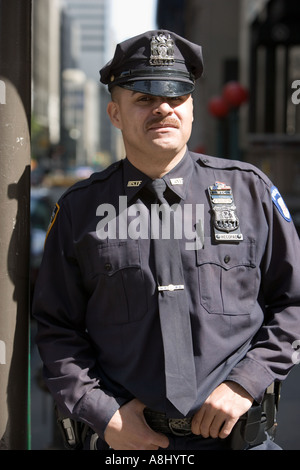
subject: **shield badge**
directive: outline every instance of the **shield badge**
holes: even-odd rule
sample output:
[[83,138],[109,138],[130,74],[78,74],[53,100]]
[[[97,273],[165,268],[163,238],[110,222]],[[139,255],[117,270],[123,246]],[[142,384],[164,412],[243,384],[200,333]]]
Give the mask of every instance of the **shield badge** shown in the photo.
[[240,230],[240,222],[236,212],[236,208],[231,187],[224,183],[220,182],[215,182],[215,185],[209,186],[208,190],[213,213],[213,224],[215,241],[220,242],[232,241],[239,242],[243,240],[243,236]]

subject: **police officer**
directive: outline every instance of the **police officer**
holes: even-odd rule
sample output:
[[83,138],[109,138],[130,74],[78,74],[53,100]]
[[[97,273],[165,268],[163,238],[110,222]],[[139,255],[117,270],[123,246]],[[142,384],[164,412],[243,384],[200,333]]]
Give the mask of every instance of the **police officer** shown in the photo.
[[[118,44],[113,58],[101,71],[101,82],[108,85],[112,98],[107,108],[112,124],[122,132],[127,157],[70,188],[57,203],[46,239],[44,256],[35,291],[33,313],[38,322],[37,342],[44,365],[45,381],[60,409],[66,416],[89,426],[87,444],[98,449],[236,449],[232,437],[254,410],[260,410],[249,426],[253,432],[249,439],[244,427],[240,449],[279,449],[266,432],[275,422],[264,410],[267,389],[285,378],[292,366],[293,342],[300,337],[300,259],[299,240],[288,210],[276,187],[260,170],[247,163],[191,153],[187,147],[193,120],[193,89],[203,70],[201,47],[169,31],[150,31]],[[148,185],[158,180],[165,185],[163,196],[175,214],[179,253],[168,245],[159,253],[153,234],[154,202]],[[170,281],[158,282],[159,261],[167,252],[170,263]],[[172,373],[168,368],[175,356],[178,369],[181,358],[192,372],[187,380],[184,372]],[[175,282],[171,280],[173,263],[182,266],[183,278]],[[187,307],[170,317],[183,293]],[[180,315],[186,323],[173,334],[173,324],[181,321]],[[183,339],[181,333],[186,327],[188,331]]]

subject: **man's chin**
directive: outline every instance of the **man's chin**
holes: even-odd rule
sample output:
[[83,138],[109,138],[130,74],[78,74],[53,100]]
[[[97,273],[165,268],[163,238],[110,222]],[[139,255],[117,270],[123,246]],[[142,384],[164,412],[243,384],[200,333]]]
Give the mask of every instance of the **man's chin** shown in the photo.
[[177,153],[178,149],[178,145],[175,145],[174,140],[175,139],[169,138],[166,139],[166,137],[161,136],[151,140],[153,146],[160,149],[162,151],[166,152]]

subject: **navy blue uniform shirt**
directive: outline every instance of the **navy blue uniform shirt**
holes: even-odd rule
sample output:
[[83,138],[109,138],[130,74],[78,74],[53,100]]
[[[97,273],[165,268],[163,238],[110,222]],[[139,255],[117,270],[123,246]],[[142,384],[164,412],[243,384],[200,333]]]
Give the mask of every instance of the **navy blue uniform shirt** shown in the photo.
[[[69,416],[87,423],[102,437],[108,422],[120,405],[135,397],[152,409],[165,412],[171,417],[181,417],[165,396],[164,358],[158,311],[153,255],[148,226],[150,208],[144,188],[149,178],[134,167],[125,159],[69,189],[58,202],[46,242],[44,256],[35,290],[33,313],[38,322],[37,342],[43,362],[46,383],[58,404]],[[171,195],[184,214],[186,231],[180,239],[186,288],[189,300],[198,388],[198,397],[189,415],[196,411],[215,387],[225,380],[233,380],[243,386],[259,403],[267,387],[275,380],[283,380],[293,365],[293,342],[300,338],[300,261],[299,238],[279,194],[267,177],[256,168],[243,162],[221,159],[187,152],[181,162],[164,177]],[[207,188],[217,180],[231,187],[243,237],[240,242],[214,241],[213,214]]]

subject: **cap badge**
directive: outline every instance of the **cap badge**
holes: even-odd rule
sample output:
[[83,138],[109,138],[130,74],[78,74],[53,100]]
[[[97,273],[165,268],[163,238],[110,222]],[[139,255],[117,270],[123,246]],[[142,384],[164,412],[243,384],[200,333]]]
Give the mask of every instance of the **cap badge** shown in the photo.
[[150,65],[174,65],[175,61],[174,54],[174,42],[169,33],[167,36],[164,34],[158,34],[160,35],[153,36],[151,42],[151,48]]

